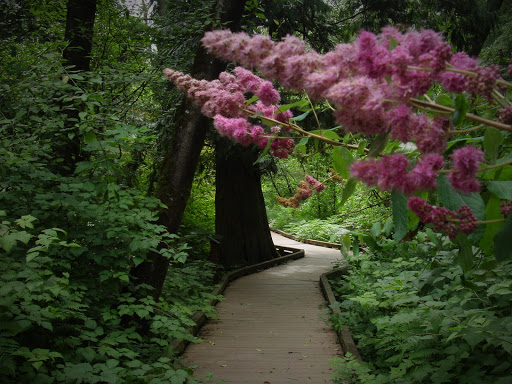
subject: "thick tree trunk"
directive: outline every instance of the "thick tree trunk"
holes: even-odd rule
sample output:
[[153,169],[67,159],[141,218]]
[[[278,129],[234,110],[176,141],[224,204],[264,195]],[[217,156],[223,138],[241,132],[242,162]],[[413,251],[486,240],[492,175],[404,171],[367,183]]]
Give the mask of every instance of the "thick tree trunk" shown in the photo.
[[216,150],[216,233],[220,240],[218,251],[219,262],[228,270],[238,266],[251,265],[278,257],[271,237],[265,208],[265,204],[261,187],[260,172],[254,163],[259,155],[254,148],[245,148],[224,138],[217,141]]
[[[177,233],[189,198],[193,180],[199,157],[210,121],[200,113],[200,109],[189,100],[185,100],[178,114],[179,118],[174,128],[173,136],[170,143],[165,152],[155,195],[168,207],[160,212],[159,223],[165,226],[170,233]],[[150,285],[153,289],[150,293],[155,299],[160,296],[168,269],[169,261],[157,253],[150,253],[147,260],[132,270],[132,276],[136,278],[139,285],[144,284]],[[207,54],[203,48],[199,47],[191,72],[193,77],[211,80],[217,78],[227,65]],[[219,13],[221,22],[234,31],[238,29],[245,5],[245,1],[229,0],[217,0],[216,9]]]

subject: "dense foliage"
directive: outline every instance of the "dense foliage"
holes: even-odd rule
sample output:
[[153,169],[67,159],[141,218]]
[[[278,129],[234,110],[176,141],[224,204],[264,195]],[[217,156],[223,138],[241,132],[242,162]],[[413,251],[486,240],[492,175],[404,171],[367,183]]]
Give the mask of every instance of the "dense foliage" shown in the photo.
[[[214,266],[202,256],[188,261],[188,245],[155,221],[162,203],[145,192],[150,188],[158,133],[155,129],[158,105],[150,89],[160,80],[151,64],[154,54],[150,46],[150,27],[109,1],[98,13],[92,59],[93,71],[79,73],[63,65],[62,50],[65,46],[60,35],[36,34],[33,28],[62,34],[63,2],[50,5],[23,2],[17,11],[20,18],[33,24],[2,41],[0,80],[0,266],[0,379],[3,383],[84,383],[109,382],[171,383],[193,382],[190,370],[178,363],[171,343],[176,340],[198,341],[188,332],[192,315],[199,309],[213,317],[213,310],[208,303],[214,283]],[[162,297],[158,300],[144,294],[146,287],[137,285],[130,274],[131,269],[144,261],[148,252],[158,252],[172,262]],[[76,137],[80,144],[73,173],[63,162],[63,152]],[[53,22],[51,29],[38,23]]]
[[[331,320],[337,328],[347,324],[358,343],[358,348],[365,360],[362,364],[348,357],[337,365],[336,383],[506,383],[510,381],[510,364],[512,352],[512,326],[510,276],[512,264],[508,261],[504,263],[482,259],[469,273],[461,274],[460,268],[451,262],[458,252],[447,238],[438,236],[431,230],[418,233],[413,241],[402,243],[387,240],[380,248],[348,257],[350,269],[343,278],[332,282],[338,297],[342,315]],[[376,237],[380,244],[382,238]]]

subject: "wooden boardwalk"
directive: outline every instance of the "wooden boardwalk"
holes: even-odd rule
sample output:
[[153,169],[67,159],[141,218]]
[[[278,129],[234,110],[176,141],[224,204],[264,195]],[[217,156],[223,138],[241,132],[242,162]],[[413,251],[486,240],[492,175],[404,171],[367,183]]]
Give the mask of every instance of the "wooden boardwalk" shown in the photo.
[[216,380],[223,380],[229,384],[265,384],[304,383],[318,384],[331,382],[332,369],[328,360],[343,355],[335,332],[324,320],[326,312],[322,305],[324,301],[318,282],[321,274],[332,269],[332,263],[341,258],[339,250],[324,248],[300,243],[272,233],[275,245],[305,249],[305,257],[261,272],[240,278],[231,283],[224,293],[225,299],[217,305],[218,319],[208,321],[202,328],[198,336],[203,339],[202,343],[189,345],[184,354],[184,363],[197,366],[194,377],[205,377],[210,371]]

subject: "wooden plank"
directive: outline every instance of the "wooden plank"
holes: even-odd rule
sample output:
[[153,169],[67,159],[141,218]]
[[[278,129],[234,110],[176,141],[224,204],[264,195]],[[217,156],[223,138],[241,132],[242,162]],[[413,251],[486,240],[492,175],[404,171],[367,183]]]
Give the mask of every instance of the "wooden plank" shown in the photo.
[[184,363],[188,365],[197,365],[194,376],[203,377],[211,371],[215,379],[238,384],[267,383],[322,383],[331,381],[332,368],[328,360],[341,355],[341,349],[335,331],[321,319],[326,316],[318,281],[321,274],[332,269],[332,263],[340,258],[340,251],[295,243],[274,234],[276,244],[305,249],[307,254],[304,258],[251,275],[243,277],[231,283],[225,291],[225,299],[217,304],[218,319],[209,321],[201,330],[198,336],[204,339],[203,343],[189,345],[184,356]]

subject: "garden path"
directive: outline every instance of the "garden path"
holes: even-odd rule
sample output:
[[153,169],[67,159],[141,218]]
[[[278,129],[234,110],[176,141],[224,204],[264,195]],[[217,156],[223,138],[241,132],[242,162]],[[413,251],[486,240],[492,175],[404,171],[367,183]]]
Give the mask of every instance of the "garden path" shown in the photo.
[[217,305],[218,319],[208,321],[202,328],[198,336],[203,339],[202,343],[189,345],[184,354],[184,362],[188,365],[196,365],[195,377],[205,377],[210,371],[216,380],[223,380],[229,384],[265,384],[304,383],[318,384],[331,382],[332,369],[328,360],[343,355],[335,332],[330,325],[325,323],[326,312],[322,305],[324,301],[319,285],[319,275],[332,269],[332,264],[341,258],[339,250],[300,243],[272,233],[274,244],[306,250],[304,258],[265,270],[233,281],[224,292],[225,299]]

